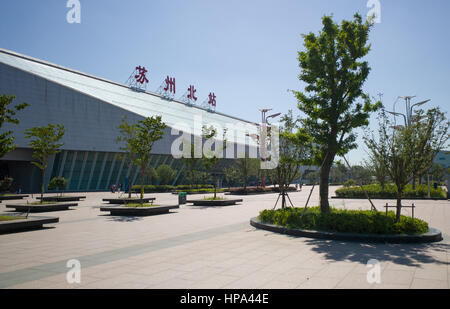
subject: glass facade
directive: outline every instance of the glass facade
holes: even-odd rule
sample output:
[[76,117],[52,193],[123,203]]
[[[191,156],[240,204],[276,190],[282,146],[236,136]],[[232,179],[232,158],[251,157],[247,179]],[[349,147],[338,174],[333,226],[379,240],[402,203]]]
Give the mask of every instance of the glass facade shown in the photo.
[[[126,182],[126,178],[130,176],[130,171],[137,184],[140,180],[135,173],[139,171],[138,167],[134,167],[130,168],[129,164],[123,159],[119,153],[72,151],[67,150],[59,153],[55,156],[50,178],[61,176],[68,179],[68,186],[67,191],[102,191],[109,190],[112,184],[120,184],[124,185]],[[177,171],[177,176],[183,166],[183,160],[179,159],[175,159],[169,155],[152,155],[149,164],[155,168],[163,163],[167,164]],[[181,180],[181,176],[174,181]]]

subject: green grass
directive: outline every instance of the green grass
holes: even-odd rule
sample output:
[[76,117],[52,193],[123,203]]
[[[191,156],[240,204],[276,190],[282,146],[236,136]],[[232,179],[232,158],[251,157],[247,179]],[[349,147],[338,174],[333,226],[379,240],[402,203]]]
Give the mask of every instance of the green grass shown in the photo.
[[[365,185],[364,188],[367,192],[370,198],[388,198],[397,199],[397,190],[396,185],[392,184],[387,184],[383,190],[380,184],[373,184],[369,185]],[[405,192],[403,194],[403,198],[428,198],[428,186],[424,184],[422,185],[417,185],[415,190],[412,189],[412,185],[408,184],[405,188]],[[359,186],[355,186],[351,187],[346,187],[336,190],[336,196],[344,198],[365,198],[365,194]],[[431,186],[430,192],[432,198],[445,198],[446,194],[445,190],[439,187],[435,189]]]
[[124,205],[124,207],[137,208],[144,208],[160,206],[161,205],[152,204],[148,204],[132,203],[128,203]]
[[210,201],[217,200],[227,200],[226,198],[222,197],[214,197],[216,198],[212,197],[205,198],[207,197],[203,198],[203,200],[212,200]]
[[425,221],[404,216],[401,216],[400,222],[395,223],[395,213],[391,211],[387,214],[380,212],[372,211],[331,209],[330,213],[325,214],[320,211],[320,207],[307,208],[304,217],[302,214],[303,208],[290,208],[274,210],[265,210],[260,213],[259,218],[262,222],[290,228],[336,232],[340,232],[366,234],[422,234],[428,232],[429,228]]
[[0,216],[0,222],[7,221],[11,221],[16,220],[25,219],[25,217],[13,216]]
[[27,204],[30,205],[35,205],[33,206],[46,205],[55,204],[55,202],[51,202],[43,201],[45,202],[36,201],[38,202],[32,202]]

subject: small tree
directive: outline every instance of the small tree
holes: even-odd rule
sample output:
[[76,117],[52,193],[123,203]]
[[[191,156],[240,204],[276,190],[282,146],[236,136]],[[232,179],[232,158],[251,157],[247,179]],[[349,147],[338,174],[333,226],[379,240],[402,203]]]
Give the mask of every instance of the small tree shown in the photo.
[[52,178],[48,186],[48,189],[51,190],[59,190],[60,192],[60,196],[62,196],[62,191],[66,189],[68,182],[65,178],[60,176],[61,177],[56,177]]
[[[9,108],[16,96],[9,96],[5,94],[5,95],[0,96],[0,130],[2,129],[4,124],[7,123],[15,124],[19,124],[19,120],[15,118],[16,112],[23,109],[30,105],[26,103],[23,103],[19,105],[14,106],[13,108]],[[16,148],[17,145],[13,144],[15,139],[12,135],[13,131],[7,131],[0,134],[0,158],[4,157],[8,153]]]
[[183,160],[184,164],[187,168],[187,169],[184,174],[189,183],[191,187],[197,184],[198,174],[196,170],[201,160],[201,158],[195,158],[195,149],[193,144],[189,142],[190,146],[190,157],[188,158],[183,157]]
[[291,110],[281,118],[283,124],[280,128],[279,137],[279,162],[276,168],[271,172],[273,180],[277,183],[280,191],[280,195],[282,199],[281,204],[282,209],[286,207],[286,202],[287,190],[290,184],[301,176],[301,166],[306,163],[309,163],[310,159],[311,150],[308,136],[299,131],[298,124],[299,120],[294,119]]
[[395,184],[397,188],[397,201],[396,222],[400,220],[402,205],[402,199],[405,186],[413,179],[414,175],[419,175],[424,173],[431,165],[436,155],[444,146],[449,138],[448,130],[449,124],[444,115],[438,108],[427,111],[427,115],[423,121],[413,123],[406,127],[395,126],[386,116],[383,111],[380,116],[380,122],[379,135],[378,139],[373,135],[370,137],[365,136],[365,142],[371,153],[379,158],[385,165],[391,179]]
[[248,152],[246,152],[244,158],[238,158],[235,163],[236,167],[235,170],[237,173],[238,179],[243,183],[243,187],[245,191],[246,190],[249,177],[254,175],[256,176],[258,171],[260,162],[258,159],[250,158],[249,159]]
[[240,179],[239,171],[234,167],[229,167],[224,169],[224,174],[226,183],[229,188],[236,182],[238,182]]
[[[206,171],[207,171],[211,174],[213,179],[214,193],[214,199],[216,199],[218,175],[218,166],[220,162],[220,158],[216,153],[221,152],[225,149],[224,143],[226,146],[225,134],[226,136],[226,131],[224,131],[223,136],[222,147],[220,147],[214,151],[207,151],[207,153],[203,153],[202,160],[203,165]],[[213,140],[217,138],[217,129],[212,126],[208,127],[203,125],[202,130],[202,137],[208,140]]]
[[[150,170],[149,164],[151,155],[151,151],[154,143],[162,138],[166,127],[166,124],[161,121],[161,116],[152,116],[139,121],[134,124],[129,124],[125,118],[122,119],[122,122],[119,128],[121,135],[117,138],[117,142],[125,142],[125,145],[120,148],[125,152],[127,160],[132,164],[139,167],[139,171],[141,179],[141,193],[140,195],[141,201],[144,197],[144,186],[145,180]],[[130,188],[133,186],[131,179],[135,179],[130,177]],[[131,197],[131,190],[129,190],[129,197]]]
[[428,171],[427,173],[430,174],[430,175],[434,181],[442,181],[445,175],[445,171],[443,167],[440,164],[434,163]]
[[125,143],[119,148],[125,153],[120,156],[126,160],[131,167],[130,175],[129,176],[128,197],[131,198],[131,194],[133,185],[132,181],[135,177],[136,169],[134,168],[137,164],[137,160],[135,148],[135,144],[137,143],[136,136],[136,124],[129,124],[127,121],[127,117],[123,115],[122,121],[118,128],[120,133],[120,134],[116,139],[116,143]]
[[10,188],[12,184],[13,180],[13,178],[9,177],[5,177],[4,179],[0,180],[0,193],[9,191]]
[[386,184],[388,180],[388,173],[386,165],[382,157],[381,157],[375,153],[371,153],[369,156],[369,160],[367,161],[366,162],[366,166],[375,176],[377,180],[380,184],[383,191],[385,188]]
[[[166,128],[166,124],[161,120],[161,116],[152,116],[147,118],[143,120],[139,120],[136,126],[136,142],[133,146],[136,154],[136,163],[140,166],[141,179],[142,179],[141,183],[144,184],[145,178],[148,171],[148,167],[151,155],[151,151],[154,143],[162,138],[164,134],[164,129]],[[143,199],[144,197],[144,187],[142,184],[141,189],[141,194],[140,198]]]
[[59,148],[65,144],[59,142],[65,134],[65,129],[63,125],[58,125],[49,124],[46,126],[36,127],[25,130],[25,137],[30,139],[29,145],[33,148],[33,159],[36,160],[31,163],[37,166],[42,171],[41,198],[41,204],[43,201],[43,197],[45,190],[45,172],[47,168],[48,164],[48,160],[51,155],[54,155],[60,152]]
[[323,27],[317,36],[313,33],[303,35],[305,51],[298,53],[299,64],[302,70],[299,79],[306,84],[305,92],[293,91],[298,100],[298,108],[308,116],[302,120],[302,126],[311,137],[314,144],[315,164],[321,166],[320,173],[320,206],[322,212],[329,212],[328,187],[330,169],[337,154],[341,156],[357,147],[354,129],[368,125],[370,113],[381,107],[381,103],[372,104],[369,95],[363,92],[363,86],[368,77],[370,70],[368,62],[361,60],[369,53],[370,47],[368,40],[371,26],[370,22],[363,23],[360,15],[356,14],[353,21],[344,21],[339,25],[334,22],[330,16],[323,16],[322,21]]
[[161,165],[159,165],[156,170],[156,172],[160,181],[161,184],[164,185],[169,185],[173,180],[176,176],[176,170],[172,169],[169,165],[165,164]]

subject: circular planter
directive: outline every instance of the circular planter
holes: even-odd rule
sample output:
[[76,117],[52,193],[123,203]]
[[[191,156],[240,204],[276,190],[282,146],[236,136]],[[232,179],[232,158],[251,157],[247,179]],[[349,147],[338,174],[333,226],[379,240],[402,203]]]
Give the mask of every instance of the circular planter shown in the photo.
[[[76,201],[80,201],[80,199],[84,199],[87,197],[85,196],[49,196],[47,197],[43,197],[43,201],[46,202],[63,202]],[[39,200],[42,198],[38,197],[36,198]]]
[[140,203],[145,204],[155,200],[157,199],[153,197],[150,198],[142,198],[144,199],[136,198],[111,198],[103,199],[104,202],[107,202],[111,204],[119,204],[136,203]]
[[78,206],[78,204],[76,203],[55,203],[53,204],[34,205],[26,204],[22,204],[6,205],[6,208],[13,208],[18,212],[43,212],[58,211],[69,210],[69,207]]
[[0,233],[8,233],[27,230],[34,229],[42,228],[43,224],[59,223],[59,217],[40,217],[30,216],[26,219],[22,219],[7,221],[0,222]]
[[[411,198],[406,197],[401,199],[404,200],[447,200],[447,198],[429,198],[431,199],[420,197],[409,197]],[[333,196],[332,199],[362,199],[366,200],[368,198],[364,197],[343,197]],[[378,197],[370,197],[370,199],[375,200],[396,200],[396,198],[392,197],[386,197],[382,198]]]
[[120,206],[114,207],[108,206],[110,207],[104,207],[100,208],[100,211],[109,212],[113,216],[145,216],[169,213],[170,210],[179,208],[179,205],[172,205],[168,206],[164,206],[144,207],[130,207]]
[[17,200],[22,199],[29,196],[30,195],[22,194],[17,194],[15,195],[0,195],[0,201],[5,200]]
[[234,205],[238,202],[242,202],[244,200],[242,199],[229,199],[225,200],[188,200],[187,203],[192,203],[194,207],[195,206],[229,206]]
[[333,240],[340,240],[362,242],[389,243],[425,243],[438,242],[443,239],[440,231],[431,227],[428,233],[417,235],[405,235],[403,234],[397,235],[362,234],[352,233],[330,232],[298,229],[292,229],[262,222],[256,217],[250,220],[250,224],[254,227],[273,232],[294,236],[311,238]]

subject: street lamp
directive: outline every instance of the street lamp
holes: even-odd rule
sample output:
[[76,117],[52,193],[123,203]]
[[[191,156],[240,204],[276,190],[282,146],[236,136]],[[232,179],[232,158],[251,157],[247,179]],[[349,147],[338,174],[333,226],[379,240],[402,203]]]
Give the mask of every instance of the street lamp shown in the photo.
[[[401,113],[386,111],[386,112],[395,116],[401,116],[404,118],[405,122],[405,126],[407,127],[411,124],[413,108],[419,106],[420,106],[432,100],[430,100],[430,99],[416,103],[411,106],[411,99],[417,96],[407,96],[403,97],[399,97],[405,99],[406,109],[406,115]],[[394,104],[395,109],[395,105],[396,101]]]
[[[265,131],[268,123],[267,121],[269,118],[273,118],[277,117],[281,115],[281,113],[271,114],[273,115],[266,116],[266,113],[272,110],[273,109],[264,109],[260,110],[262,114],[262,127]],[[265,179],[264,170],[261,170],[261,187],[265,188]],[[261,141],[259,136],[257,134],[256,137],[253,133],[252,135],[247,134],[247,136],[251,136],[251,137],[256,139],[259,140],[260,144],[260,147],[262,147],[262,143],[264,142],[265,144],[265,141]],[[265,158],[261,156],[261,161],[263,161],[264,162],[266,158]]]
[[409,126],[408,125],[407,117],[404,114],[395,112],[387,111],[386,112],[395,116],[403,116],[405,122],[405,126]]

